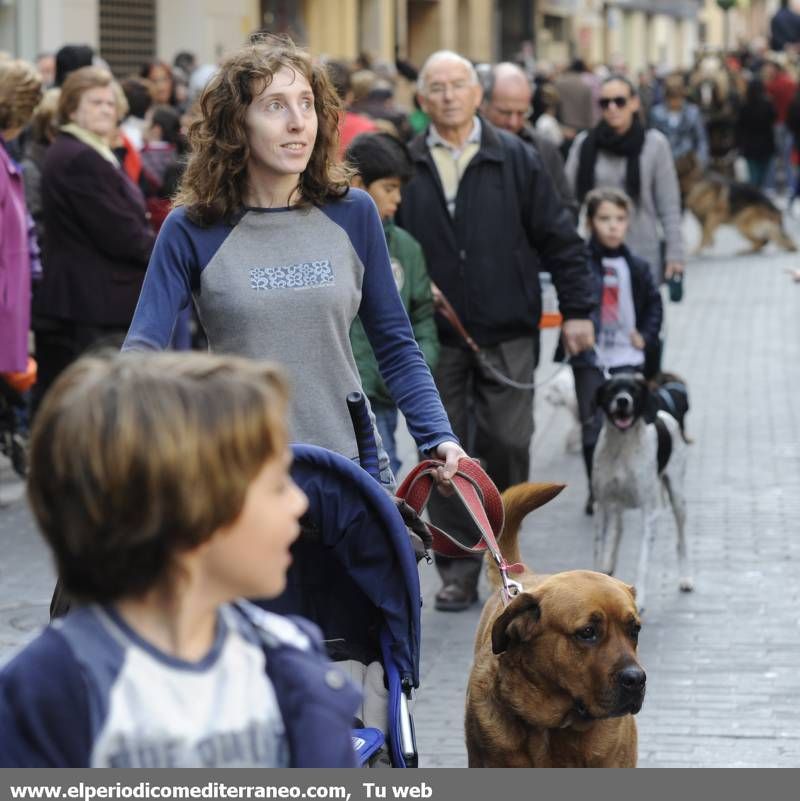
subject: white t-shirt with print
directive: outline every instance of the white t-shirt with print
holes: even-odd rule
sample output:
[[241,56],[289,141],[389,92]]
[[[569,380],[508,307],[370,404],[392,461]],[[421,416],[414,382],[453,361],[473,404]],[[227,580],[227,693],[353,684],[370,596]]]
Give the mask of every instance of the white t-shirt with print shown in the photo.
[[634,347],[631,341],[631,334],[636,325],[630,271],[628,263],[622,256],[617,257],[606,257],[602,258],[603,276],[603,286],[601,316],[601,327],[597,345],[601,363],[606,367],[633,366],[637,367],[644,364],[644,352]]

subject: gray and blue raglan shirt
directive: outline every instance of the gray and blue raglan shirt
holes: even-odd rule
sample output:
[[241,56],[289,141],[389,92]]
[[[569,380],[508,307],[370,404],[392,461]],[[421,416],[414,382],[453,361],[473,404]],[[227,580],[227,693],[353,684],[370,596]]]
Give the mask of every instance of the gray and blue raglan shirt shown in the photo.
[[354,459],[358,452],[346,405],[346,395],[362,388],[349,341],[349,329],[356,314],[360,317],[376,355],[382,375],[421,451],[455,438],[431,376],[418,347],[392,275],[384,231],[376,208],[368,193],[352,188],[344,198],[316,206],[245,210],[235,221],[203,227],[191,222],[182,206],[172,211],[162,226],[150,262],[135,313],[123,350],[167,348],[178,313],[193,300],[212,351],[280,362],[287,370],[293,386],[291,420],[292,440],[326,447]]

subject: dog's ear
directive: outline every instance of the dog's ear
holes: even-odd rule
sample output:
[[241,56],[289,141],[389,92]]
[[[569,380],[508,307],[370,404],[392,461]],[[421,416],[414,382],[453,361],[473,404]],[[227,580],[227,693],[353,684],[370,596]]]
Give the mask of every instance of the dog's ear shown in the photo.
[[495,621],[492,628],[492,650],[494,654],[500,654],[507,650],[512,643],[527,641],[534,635],[536,626],[541,616],[541,612],[538,599],[529,593],[522,593],[515,597],[504,611]]

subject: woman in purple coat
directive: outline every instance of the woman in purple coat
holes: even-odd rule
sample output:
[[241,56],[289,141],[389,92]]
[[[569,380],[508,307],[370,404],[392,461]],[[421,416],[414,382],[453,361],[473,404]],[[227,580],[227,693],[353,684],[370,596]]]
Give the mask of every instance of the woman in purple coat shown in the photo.
[[21,170],[6,150],[6,142],[16,138],[30,118],[41,97],[43,81],[31,64],[20,60],[0,61],[0,372],[22,372],[27,368],[31,289],[31,264],[30,219],[26,208]]

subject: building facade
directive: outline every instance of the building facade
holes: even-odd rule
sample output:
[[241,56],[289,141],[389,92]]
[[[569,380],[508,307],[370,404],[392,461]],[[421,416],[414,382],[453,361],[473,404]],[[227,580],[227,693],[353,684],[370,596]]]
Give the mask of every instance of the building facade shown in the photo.
[[698,44],[698,13],[701,7],[701,0],[614,0],[614,2],[594,2],[595,14],[599,16],[602,34],[591,37],[592,50],[589,59],[615,65],[624,63],[632,74],[650,65],[663,69],[688,67],[692,63]]
[[351,59],[363,52],[386,62],[402,57],[418,67],[431,52],[441,48],[455,49],[477,62],[514,58],[563,64],[578,56],[591,63],[625,64],[632,73],[650,64],[668,68],[689,66],[699,45],[723,47],[726,31],[732,45],[765,33],[779,0],[740,0],[727,17],[712,0],[0,0],[0,49],[32,59],[39,52],[52,51],[66,43],[88,43],[94,46],[118,74],[127,74],[134,66],[154,57],[169,59],[180,50],[194,51],[201,63],[210,63],[243,42],[250,32],[261,29],[286,32],[317,55]]
[[700,13],[699,37],[701,46],[712,49],[729,49],[741,43],[750,43],[758,37],[768,37],[770,19],[780,6],[779,0],[737,0],[736,5],[727,12],[720,9],[715,0],[704,0],[703,7]]
[[169,59],[179,50],[189,50],[196,53],[201,64],[215,61],[225,52],[240,45],[249,33],[261,26],[260,0],[0,0],[0,49],[31,59],[41,52],[53,52],[65,44],[89,44],[105,58],[117,74],[127,74],[143,62],[156,57]]

